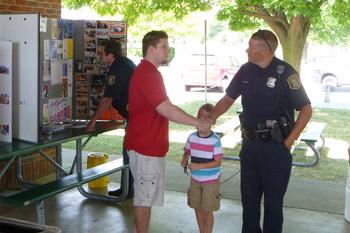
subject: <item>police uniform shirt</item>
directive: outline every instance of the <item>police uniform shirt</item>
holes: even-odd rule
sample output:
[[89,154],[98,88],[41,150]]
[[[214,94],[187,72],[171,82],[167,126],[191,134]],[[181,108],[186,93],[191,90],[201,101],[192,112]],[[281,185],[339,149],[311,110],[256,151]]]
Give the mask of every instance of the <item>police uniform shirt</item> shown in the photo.
[[112,105],[118,112],[120,114],[126,119],[128,119],[128,111],[127,107],[128,103],[128,93],[130,80],[132,76],[134,70],[136,66],[131,60],[125,57],[117,57],[111,66],[109,67],[109,71],[107,76],[106,83],[105,91],[103,96],[108,97],[113,99]]
[[232,98],[235,99],[241,96],[245,125],[246,129],[256,129],[258,123],[264,122],[267,120],[273,120],[278,119],[278,117],[289,115],[291,119],[294,119],[294,109],[299,110],[304,106],[311,103],[302,85],[298,74],[294,68],[287,63],[275,57],[274,57],[268,67],[262,68],[257,65],[250,62],[243,65],[236,74],[226,90],[226,94]]

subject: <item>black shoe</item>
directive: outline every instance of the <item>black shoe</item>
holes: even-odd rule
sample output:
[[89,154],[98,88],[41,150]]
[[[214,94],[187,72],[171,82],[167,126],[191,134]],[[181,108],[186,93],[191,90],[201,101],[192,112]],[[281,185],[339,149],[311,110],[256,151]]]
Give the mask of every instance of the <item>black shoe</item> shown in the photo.
[[122,190],[120,189],[116,189],[118,190],[110,191],[108,193],[109,196],[113,196],[117,197],[121,195],[122,194]]
[[[109,190],[108,195],[111,196],[117,197],[121,195],[122,193],[122,189],[116,189],[118,190],[110,191]],[[133,192],[129,192],[127,196],[127,198],[133,198]]]

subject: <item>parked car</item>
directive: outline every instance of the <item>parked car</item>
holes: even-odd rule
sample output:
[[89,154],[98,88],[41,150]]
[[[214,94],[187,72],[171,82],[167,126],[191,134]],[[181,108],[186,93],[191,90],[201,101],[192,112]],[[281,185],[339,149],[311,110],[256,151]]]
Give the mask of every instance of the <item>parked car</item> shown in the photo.
[[322,84],[323,88],[329,86],[332,91],[335,87],[339,87],[345,85],[350,85],[350,64],[348,59],[344,56],[320,56],[314,58],[311,63],[312,69],[311,68],[312,76],[313,80],[317,82]]
[[184,87],[186,91],[190,91],[194,87],[199,87],[204,88],[206,84],[208,88],[215,89],[220,91],[224,91],[234,75],[239,68],[239,62],[235,57],[231,56],[216,56],[212,54],[207,54],[207,79],[206,83],[205,82],[205,58],[204,54],[192,54],[186,61],[186,66],[183,71],[182,76],[184,80]]

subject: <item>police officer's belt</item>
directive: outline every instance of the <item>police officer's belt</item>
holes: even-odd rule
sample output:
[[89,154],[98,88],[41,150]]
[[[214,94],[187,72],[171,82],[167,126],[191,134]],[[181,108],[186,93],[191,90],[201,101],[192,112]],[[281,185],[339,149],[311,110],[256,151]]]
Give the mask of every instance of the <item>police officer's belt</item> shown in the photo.
[[287,120],[283,117],[279,118],[281,119],[275,120],[267,120],[264,122],[258,123],[256,129],[245,129],[243,125],[241,128],[242,132],[242,139],[245,140],[259,140],[264,142],[268,142],[273,141],[281,143],[286,138],[287,138],[292,128],[292,123],[285,121]]
[[273,139],[271,133],[271,128],[264,128],[266,129],[252,130],[242,130],[242,139],[245,140],[257,140],[265,142],[269,142]]

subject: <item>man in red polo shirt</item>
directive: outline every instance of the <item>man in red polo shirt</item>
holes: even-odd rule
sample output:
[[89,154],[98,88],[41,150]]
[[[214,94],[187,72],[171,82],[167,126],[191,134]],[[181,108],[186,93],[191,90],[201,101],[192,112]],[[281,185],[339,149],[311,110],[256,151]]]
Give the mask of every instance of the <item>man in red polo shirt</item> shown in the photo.
[[151,206],[163,206],[165,183],[165,162],[164,158],[169,148],[169,139],[168,135],[169,127],[169,120],[183,124],[195,126],[200,130],[207,129],[210,123],[191,116],[178,107],[172,104],[167,95],[162,76],[158,69],[159,65],[166,64],[169,52],[168,35],[163,31],[151,31],[144,36],[142,43],[142,50],[144,58],[134,71],[130,84],[129,91],[129,122],[125,140],[125,145],[128,151],[130,162],[130,168],[134,178],[134,201],[133,199],[135,226],[137,233],[148,233],[151,211]]

